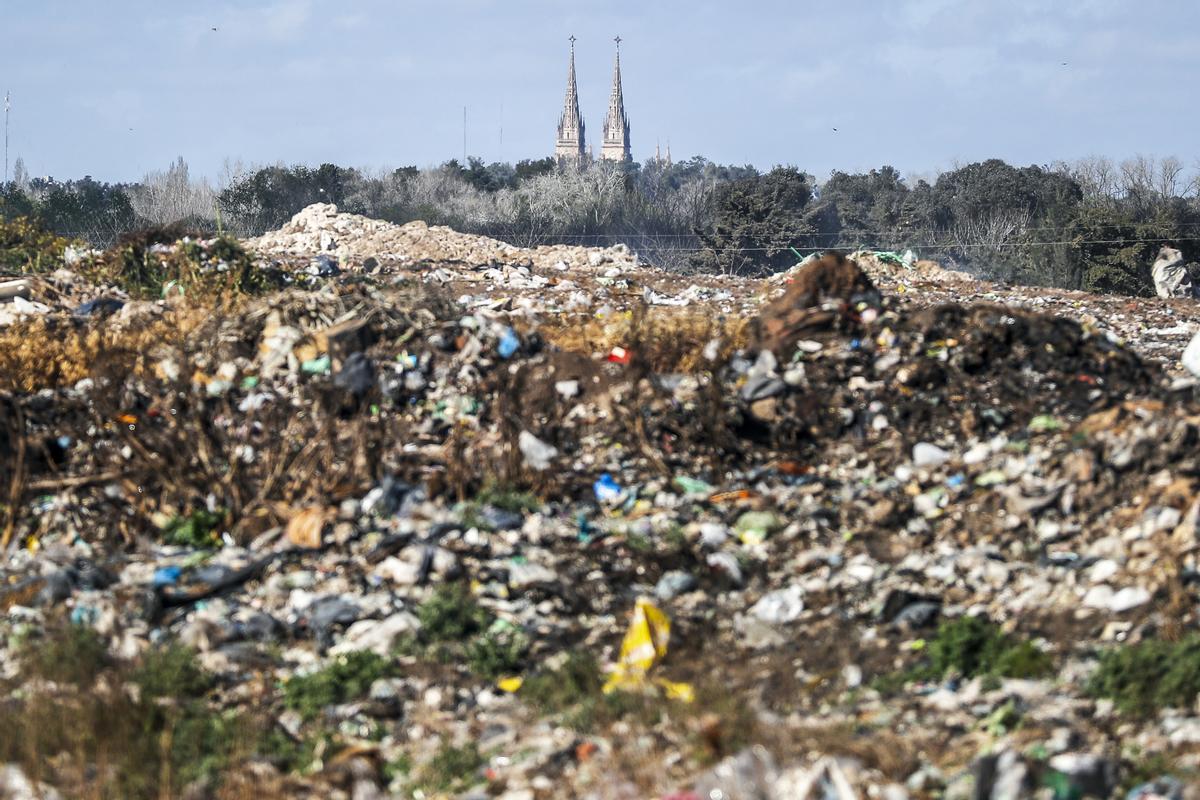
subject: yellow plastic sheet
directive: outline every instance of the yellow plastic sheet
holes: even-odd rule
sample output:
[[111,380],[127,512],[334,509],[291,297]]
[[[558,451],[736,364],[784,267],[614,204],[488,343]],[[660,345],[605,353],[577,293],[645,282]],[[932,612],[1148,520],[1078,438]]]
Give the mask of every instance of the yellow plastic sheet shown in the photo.
[[523,678],[518,677],[507,677],[500,679],[497,683],[497,687],[503,691],[509,693],[514,693],[518,691],[523,684]]
[[[670,618],[646,598],[639,598],[636,603],[630,623],[621,646],[619,661],[603,688],[605,694],[618,690],[633,691],[644,691],[648,684],[647,672],[666,655],[670,633]],[[668,697],[690,703],[694,696],[691,685],[683,683],[674,683],[660,679],[654,682],[663,687]]]

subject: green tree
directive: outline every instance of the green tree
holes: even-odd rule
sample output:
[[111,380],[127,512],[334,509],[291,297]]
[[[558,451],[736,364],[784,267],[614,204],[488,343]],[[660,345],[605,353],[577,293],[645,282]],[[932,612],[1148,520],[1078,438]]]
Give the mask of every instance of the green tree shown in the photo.
[[706,248],[693,259],[698,269],[734,274],[763,274],[782,270],[796,262],[792,247],[807,248],[820,247],[822,239],[827,242],[838,233],[828,207],[810,208],[814,194],[809,178],[799,170],[791,167],[777,167],[765,175],[741,178],[718,186],[714,203],[715,222],[710,229],[695,231]]

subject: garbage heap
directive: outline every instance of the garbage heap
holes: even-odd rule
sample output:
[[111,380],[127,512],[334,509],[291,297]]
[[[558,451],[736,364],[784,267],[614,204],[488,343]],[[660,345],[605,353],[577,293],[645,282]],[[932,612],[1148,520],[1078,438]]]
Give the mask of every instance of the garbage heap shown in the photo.
[[[535,798],[1194,797],[1200,739],[1196,548],[1200,539],[1200,415],[1194,391],[1100,325],[993,303],[927,303],[884,291],[853,261],[829,254],[793,271],[768,303],[759,282],[731,283],[712,296],[644,271],[573,278],[585,310],[451,291],[410,271],[289,272],[254,293],[201,306],[187,292],[79,313],[55,304],[48,286],[74,286],[72,300],[112,290],[42,275],[46,312],[4,330],[43,366],[0,392],[0,548],[0,787],[14,796],[409,797]],[[348,260],[368,253],[345,233],[319,250]],[[754,305],[749,325],[714,312],[726,302]],[[652,295],[617,280],[656,282]]]

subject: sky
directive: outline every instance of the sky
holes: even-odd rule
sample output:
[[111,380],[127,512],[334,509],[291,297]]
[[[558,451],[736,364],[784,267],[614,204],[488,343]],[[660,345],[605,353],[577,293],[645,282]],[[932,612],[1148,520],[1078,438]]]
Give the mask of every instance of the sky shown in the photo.
[[183,156],[194,174],[219,179],[225,164],[332,163],[371,169],[434,164],[462,156],[464,106],[468,153],[490,162],[550,155],[565,88],[569,35],[575,36],[581,110],[597,151],[611,84],[614,36],[620,35],[623,82],[634,160],[644,160],[669,142],[675,160],[699,154],[720,163],[797,166],[822,178],[835,169],[858,171],[890,164],[906,174],[928,174],[992,156],[1023,166],[1090,156],[1174,155],[1194,165],[1200,113],[1196,76],[1200,73],[1200,3],[1177,0],[750,0],[727,2],[660,0],[291,0],[172,2],[157,0],[1,0],[0,5],[0,91],[11,91],[9,160],[22,157],[30,175],[132,181]]

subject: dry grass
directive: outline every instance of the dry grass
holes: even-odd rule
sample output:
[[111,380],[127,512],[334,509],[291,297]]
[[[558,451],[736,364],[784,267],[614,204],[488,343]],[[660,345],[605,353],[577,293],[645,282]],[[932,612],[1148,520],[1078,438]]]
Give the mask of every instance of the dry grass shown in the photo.
[[72,385],[80,380],[108,375],[146,374],[151,370],[163,345],[181,346],[211,315],[210,309],[193,307],[170,309],[166,314],[126,324],[117,324],[111,320],[79,320],[55,317],[41,317],[0,329],[0,391],[32,392]]
[[634,311],[603,318],[574,314],[563,314],[542,323],[537,330],[548,343],[563,350],[585,354],[607,354],[615,347],[622,347],[629,351],[635,364],[658,373],[690,373],[712,367],[712,363],[705,358],[704,350],[714,338],[719,339],[717,363],[721,363],[735,350],[746,345],[748,338],[748,322],[745,318],[714,316],[693,309],[665,308],[641,306]]

